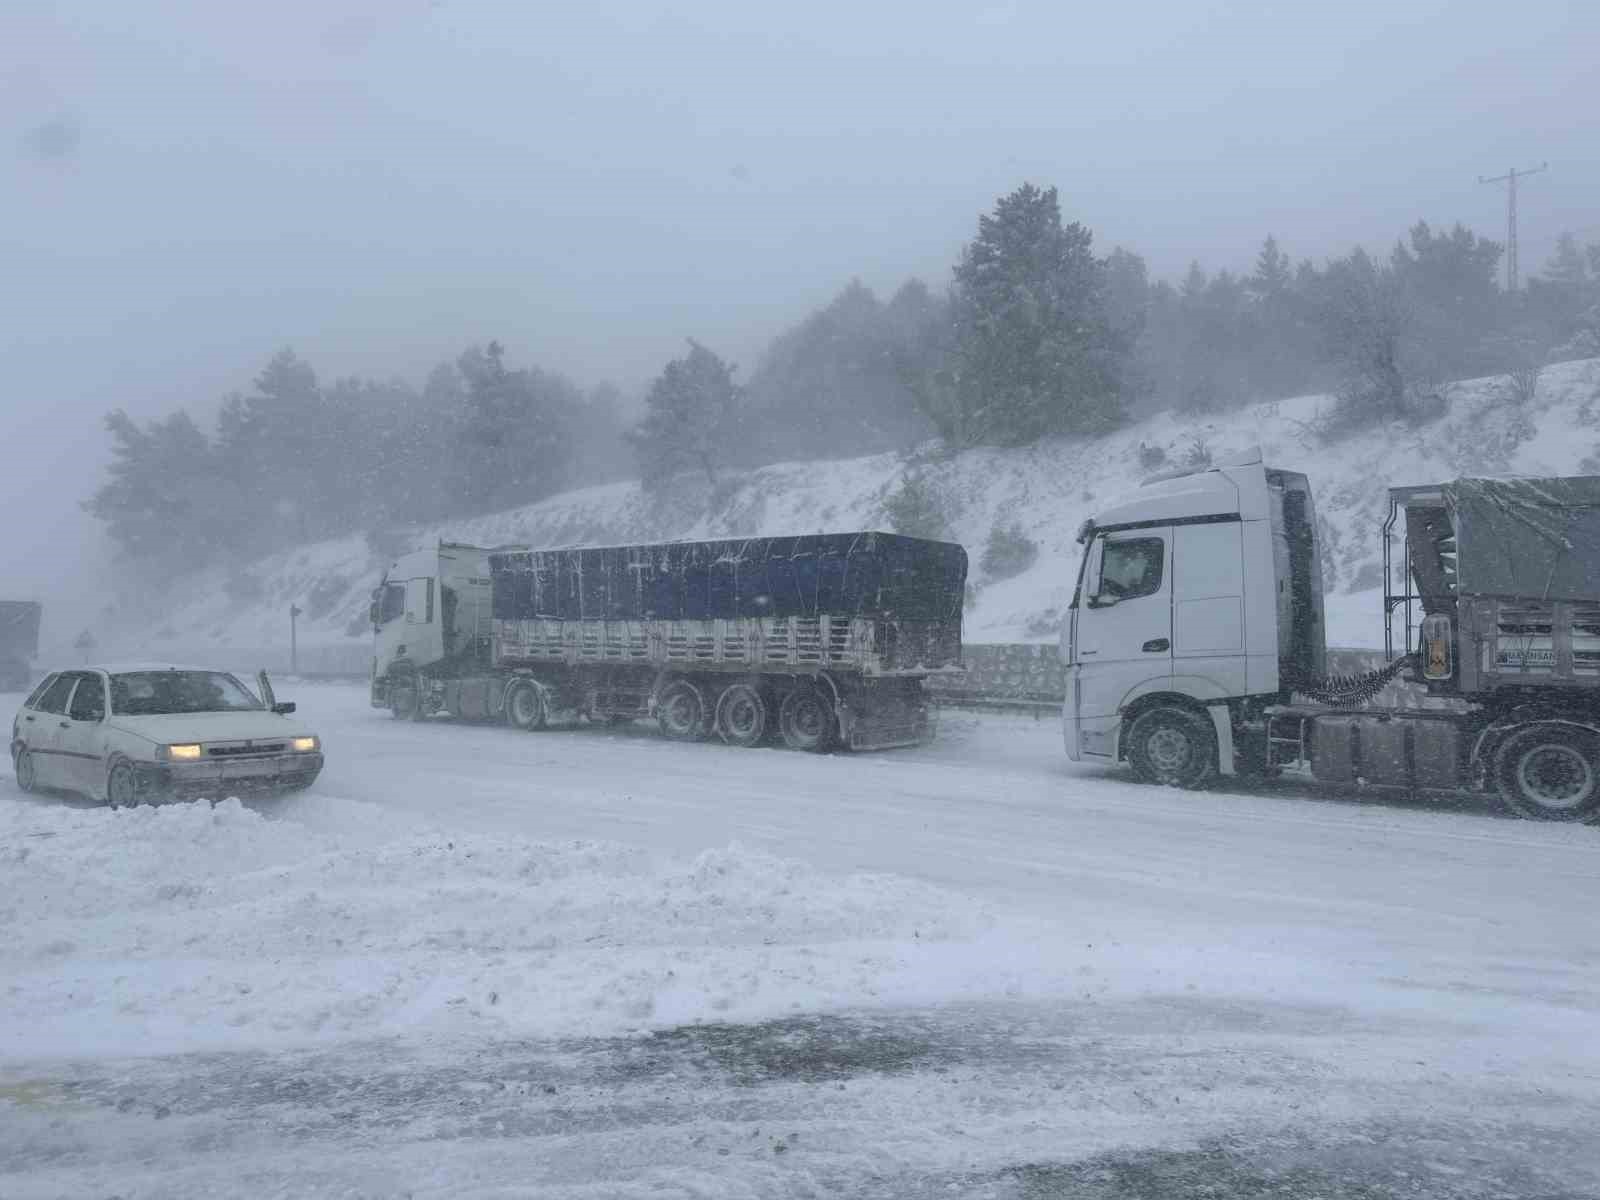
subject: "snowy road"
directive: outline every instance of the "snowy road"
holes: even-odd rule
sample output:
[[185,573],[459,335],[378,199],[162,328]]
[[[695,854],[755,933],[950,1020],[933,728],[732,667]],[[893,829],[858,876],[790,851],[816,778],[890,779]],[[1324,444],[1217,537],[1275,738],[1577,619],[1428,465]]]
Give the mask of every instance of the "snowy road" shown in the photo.
[[1600,831],[1515,823],[1478,806],[1392,805],[1312,792],[1174,794],[1066,763],[1053,720],[947,713],[939,742],[917,750],[834,758],[665,743],[643,728],[518,734],[501,728],[398,724],[371,712],[358,688],[302,685],[292,696],[325,738],[330,765],[313,792],[281,802],[112,813],[0,785],[0,1195],[552,1195],[1173,1196],[1572,1196],[1600,1194],[1600,1037]]

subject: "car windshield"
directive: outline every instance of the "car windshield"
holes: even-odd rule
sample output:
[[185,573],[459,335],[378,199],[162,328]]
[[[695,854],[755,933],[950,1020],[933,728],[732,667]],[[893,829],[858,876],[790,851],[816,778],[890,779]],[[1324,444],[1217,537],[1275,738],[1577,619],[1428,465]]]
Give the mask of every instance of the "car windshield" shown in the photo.
[[163,670],[115,674],[111,677],[113,713],[124,715],[152,715],[261,710],[262,703],[234,677],[224,672]]

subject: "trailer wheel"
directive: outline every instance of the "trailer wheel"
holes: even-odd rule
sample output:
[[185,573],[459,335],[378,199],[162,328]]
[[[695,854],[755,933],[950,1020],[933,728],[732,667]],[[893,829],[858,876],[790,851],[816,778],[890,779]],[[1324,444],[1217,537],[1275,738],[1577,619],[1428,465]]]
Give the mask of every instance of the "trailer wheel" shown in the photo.
[[785,744],[792,749],[816,752],[824,751],[830,748],[835,739],[837,727],[836,717],[832,703],[819,689],[804,685],[789,693],[782,702],[779,715],[779,729]]
[[524,731],[535,731],[545,727],[547,719],[546,706],[539,687],[531,682],[522,682],[513,685],[506,698],[505,711],[507,724]]
[[1176,706],[1159,706],[1148,709],[1135,718],[1125,739],[1126,754],[1139,778],[1148,783],[1190,789],[1205,787],[1217,773],[1217,752],[1215,734],[1208,721],[1201,715]]
[[758,744],[766,734],[769,722],[768,707],[758,688],[746,683],[734,683],[723,691],[717,703],[715,728],[721,739],[731,745],[742,747],[752,747]]
[[1571,822],[1593,820],[1600,809],[1600,738],[1588,730],[1553,723],[1533,726],[1510,736],[1495,756],[1495,776],[1501,798],[1510,811],[1529,819]]
[[692,684],[682,679],[667,685],[659,694],[656,705],[658,725],[664,735],[675,740],[690,741],[704,737],[706,732],[706,719],[705,706],[700,691]]

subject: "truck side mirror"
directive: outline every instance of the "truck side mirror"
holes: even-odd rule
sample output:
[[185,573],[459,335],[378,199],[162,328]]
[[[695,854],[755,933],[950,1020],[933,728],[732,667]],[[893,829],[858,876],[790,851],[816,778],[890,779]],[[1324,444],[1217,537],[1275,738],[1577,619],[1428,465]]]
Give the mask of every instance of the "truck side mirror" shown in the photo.
[[1102,593],[1092,595],[1087,599],[1088,607],[1095,609],[1112,607],[1120,602],[1121,597],[1111,594]]

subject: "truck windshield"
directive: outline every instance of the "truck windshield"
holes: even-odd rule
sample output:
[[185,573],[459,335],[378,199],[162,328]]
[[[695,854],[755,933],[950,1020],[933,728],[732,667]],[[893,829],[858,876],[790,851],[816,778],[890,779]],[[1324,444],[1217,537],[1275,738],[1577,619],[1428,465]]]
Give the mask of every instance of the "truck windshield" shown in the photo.
[[223,672],[195,671],[150,671],[115,674],[111,678],[113,712],[120,715],[152,715],[261,710],[262,703],[231,675]]

